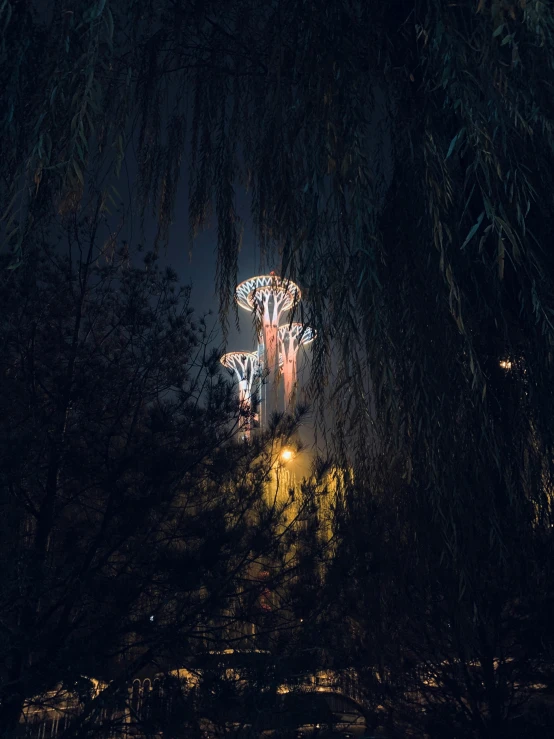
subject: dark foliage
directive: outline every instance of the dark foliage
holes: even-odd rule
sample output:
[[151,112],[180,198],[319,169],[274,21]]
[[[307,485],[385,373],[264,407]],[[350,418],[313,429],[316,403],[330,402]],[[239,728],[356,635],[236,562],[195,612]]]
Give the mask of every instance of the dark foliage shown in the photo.
[[105,706],[124,700],[131,678],[145,669],[159,671],[190,667],[199,652],[249,645],[254,627],[262,635],[274,628],[258,604],[267,585],[256,575],[264,562],[273,563],[272,587],[285,586],[296,566],[290,555],[290,526],[303,507],[298,500],[292,513],[290,499],[271,500],[264,494],[280,443],[294,430],[294,422],[282,422],[248,445],[238,442],[235,391],[223,378],[203,319],[195,319],[188,302],[188,290],[180,288],[172,270],[161,271],[151,253],[141,266],[130,266],[127,251],[96,249],[95,228],[77,224],[67,232],[68,251],[36,245],[30,267],[3,272],[0,287],[1,388],[0,393],[0,522],[1,531],[0,732],[8,737],[24,708],[52,704],[65,695],[80,696],[82,707],[74,732],[94,725]]

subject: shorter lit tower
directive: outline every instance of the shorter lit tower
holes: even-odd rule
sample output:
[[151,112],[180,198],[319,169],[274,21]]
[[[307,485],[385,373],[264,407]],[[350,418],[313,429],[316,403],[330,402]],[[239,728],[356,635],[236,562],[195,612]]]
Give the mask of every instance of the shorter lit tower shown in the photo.
[[260,371],[258,356],[257,352],[230,352],[223,355],[220,360],[223,365],[234,372],[238,380],[239,400],[240,427],[243,432],[246,439],[249,439],[253,420],[257,420],[257,415],[253,415],[252,409],[253,387],[260,375]]
[[282,279],[272,272],[268,275],[264,275],[253,277],[239,284],[236,289],[236,299],[239,306],[249,311],[254,311],[257,322],[259,326],[258,331],[262,336],[265,353],[265,365],[270,378],[275,378],[278,359],[278,338],[279,324],[282,314],[298,304],[301,297],[301,292],[297,285],[291,281]]
[[315,330],[298,322],[293,322],[279,327],[278,334],[280,356],[282,359],[282,369],[284,384],[284,388],[285,410],[293,404],[294,396],[297,380],[297,356],[299,348],[308,344],[314,340],[315,336]]

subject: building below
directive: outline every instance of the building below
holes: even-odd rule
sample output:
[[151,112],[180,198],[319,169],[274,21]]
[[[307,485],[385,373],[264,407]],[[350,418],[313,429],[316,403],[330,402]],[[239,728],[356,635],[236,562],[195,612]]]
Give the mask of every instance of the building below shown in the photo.
[[[76,693],[54,692],[34,702],[26,711],[21,723],[19,735],[28,739],[48,739],[62,736],[66,731],[72,736],[96,736],[105,739],[123,739],[127,737],[188,737],[214,739],[231,732],[236,737],[311,737],[339,736],[360,737],[366,733],[366,722],[359,692],[353,674],[324,671],[276,686],[274,690],[254,684],[242,673],[248,673],[249,654],[228,650],[224,653],[211,655],[213,665],[204,670],[174,670],[165,675],[155,675],[134,680],[124,695],[114,695],[102,702],[102,693],[109,693],[109,686],[92,680],[89,687],[98,703],[95,713],[84,715],[82,702]],[[202,694],[212,680],[204,680],[215,666],[219,672],[219,682],[211,684],[212,696]]]

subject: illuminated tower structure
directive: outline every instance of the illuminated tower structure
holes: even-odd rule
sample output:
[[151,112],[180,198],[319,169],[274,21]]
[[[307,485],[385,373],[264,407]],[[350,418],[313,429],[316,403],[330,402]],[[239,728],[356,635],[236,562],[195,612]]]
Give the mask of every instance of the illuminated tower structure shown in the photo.
[[314,330],[298,322],[292,322],[279,327],[278,333],[279,351],[282,358],[282,369],[284,384],[284,395],[285,409],[291,408],[294,402],[294,397],[297,380],[297,357],[298,351],[301,345],[306,345],[314,340],[315,336]]
[[293,405],[297,378],[297,356],[300,346],[310,343],[315,337],[315,331],[298,322],[280,323],[284,313],[298,306],[302,292],[294,282],[282,278],[272,272],[267,275],[256,276],[242,282],[236,288],[235,297],[239,306],[253,314],[258,340],[257,352],[230,352],[222,357],[221,362],[236,373],[239,385],[239,408],[244,420],[243,425],[245,437],[249,439],[252,426],[252,399],[257,398],[259,411],[255,419],[261,427],[262,407],[265,416],[268,402],[267,389],[271,389],[270,409],[276,410],[278,368],[282,368],[284,382],[285,410]]
[[274,379],[277,371],[278,353],[278,335],[280,319],[283,313],[298,305],[301,298],[301,292],[297,285],[289,280],[283,280],[272,272],[268,275],[255,276],[239,284],[236,289],[236,298],[238,305],[246,310],[254,312],[260,342],[264,346],[259,351],[259,359],[264,362],[264,368],[270,379]]
[[252,402],[258,392],[257,386],[260,376],[258,352],[237,352],[225,353],[220,360],[223,365],[234,372],[238,382],[239,398],[240,427],[245,439],[249,439],[253,423],[257,424],[258,418],[257,413],[253,412]]

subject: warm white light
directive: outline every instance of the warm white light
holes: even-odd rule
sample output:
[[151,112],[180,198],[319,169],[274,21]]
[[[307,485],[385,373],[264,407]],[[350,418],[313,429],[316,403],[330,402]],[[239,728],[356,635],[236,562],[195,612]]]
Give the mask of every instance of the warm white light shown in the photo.
[[294,455],[292,450],[291,450],[287,448],[283,449],[280,456],[281,456],[281,460],[284,462],[288,462],[292,460]]
[[508,370],[510,370],[512,367],[512,362],[509,360],[501,360],[499,363],[501,368]]

